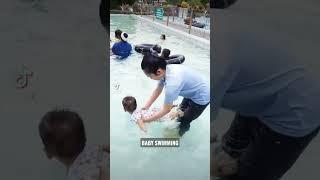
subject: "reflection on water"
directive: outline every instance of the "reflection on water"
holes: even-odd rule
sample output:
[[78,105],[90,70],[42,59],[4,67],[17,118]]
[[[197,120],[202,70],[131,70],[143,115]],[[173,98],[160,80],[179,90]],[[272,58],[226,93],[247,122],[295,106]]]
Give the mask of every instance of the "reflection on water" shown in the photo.
[[[141,70],[140,64],[143,56],[133,51],[132,55],[125,60],[120,61],[115,59],[115,57],[111,57],[110,62],[110,69],[111,83],[110,92],[111,100],[110,104],[111,108],[110,128],[111,132],[111,179],[124,180],[138,179],[143,180],[196,180],[209,180],[209,116],[209,106],[199,118],[192,122],[190,130],[180,139],[180,148],[141,148],[139,143],[141,137],[176,137],[178,132],[173,128],[175,124],[169,124],[157,122],[147,124],[148,134],[141,132],[137,126],[129,121],[130,115],[124,111],[121,102],[123,97],[130,95],[136,97],[138,107],[142,107],[149,97],[156,86],[158,82],[148,79]],[[166,34],[167,39],[164,43],[160,41],[161,30],[153,28],[141,21],[129,16],[111,15],[110,37],[114,37],[114,31],[119,28],[129,34],[129,42],[133,44],[150,43],[159,43],[164,48],[170,49],[172,54],[183,54],[186,58],[185,65],[191,67],[205,76],[209,78],[210,71],[209,66],[209,51],[206,50],[184,41],[173,34]],[[164,99],[163,93],[153,105],[161,107]],[[179,98],[174,104],[178,104],[183,99]]]

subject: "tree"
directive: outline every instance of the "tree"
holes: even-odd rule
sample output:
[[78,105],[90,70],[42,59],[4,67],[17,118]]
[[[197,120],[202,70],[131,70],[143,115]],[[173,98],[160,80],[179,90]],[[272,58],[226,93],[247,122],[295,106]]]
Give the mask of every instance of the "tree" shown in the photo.
[[193,7],[202,5],[202,4],[201,0],[188,0],[188,3],[191,4],[189,5]]
[[181,4],[181,0],[167,0],[168,4],[174,5]]
[[111,0],[110,5],[111,5],[111,9],[120,9],[120,6],[123,4],[127,4],[132,5],[137,1],[135,0]]
[[211,0],[201,0],[202,5],[206,6],[210,1]]

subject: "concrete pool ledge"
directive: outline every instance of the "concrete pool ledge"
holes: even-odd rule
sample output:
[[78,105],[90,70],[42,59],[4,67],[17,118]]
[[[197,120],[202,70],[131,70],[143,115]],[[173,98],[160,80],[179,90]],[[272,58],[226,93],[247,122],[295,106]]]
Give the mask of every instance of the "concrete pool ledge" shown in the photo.
[[168,31],[172,32],[179,36],[183,38],[185,38],[191,42],[196,44],[197,45],[201,47],[209,50],[210,48],[210,40],[205,39],[182,31],[165,25],[151,20],[144,17],[142,17],[138,15],[131,15],[146,22],[153,26],[162,29],[160,30]]

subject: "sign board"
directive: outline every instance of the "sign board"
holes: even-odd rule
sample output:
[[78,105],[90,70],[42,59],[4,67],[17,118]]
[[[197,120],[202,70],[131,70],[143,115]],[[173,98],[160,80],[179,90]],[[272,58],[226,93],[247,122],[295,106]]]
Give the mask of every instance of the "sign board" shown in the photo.
[[162,7],[157,7],[159,8],[155,8],[155,13],[156,19],[163,20],[164,11]]

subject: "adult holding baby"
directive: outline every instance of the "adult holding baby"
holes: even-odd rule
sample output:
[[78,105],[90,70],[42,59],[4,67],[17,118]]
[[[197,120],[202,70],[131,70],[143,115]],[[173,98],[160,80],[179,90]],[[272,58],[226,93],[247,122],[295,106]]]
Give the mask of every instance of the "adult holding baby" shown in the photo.
[[180,96],[184,98],[182,102],[179,107],[184,113],[183,117],[179,117],[177,121],[180,122],[179,129],[179,135],[182,136],[185,132],[189,130],[191,122],[199,117],[205,109],[210,102],[210,87],[206,80],[197,72],[183,65],[173,64],[167,64],[167,62],[156,54],[150,53],[144,55],[143,59],[141,63],[141,68],[147,77],[151,78],[150,79],[159,81],[158,85],[145,105],[144,108],[147,109],[151,106],[160,95],[165,88],[165,98],[163,106],[159,112],[150,117],[144,117],[139,121],[146,122],[150,122],[159,119],[169,113],[173,106],[173,102]]

